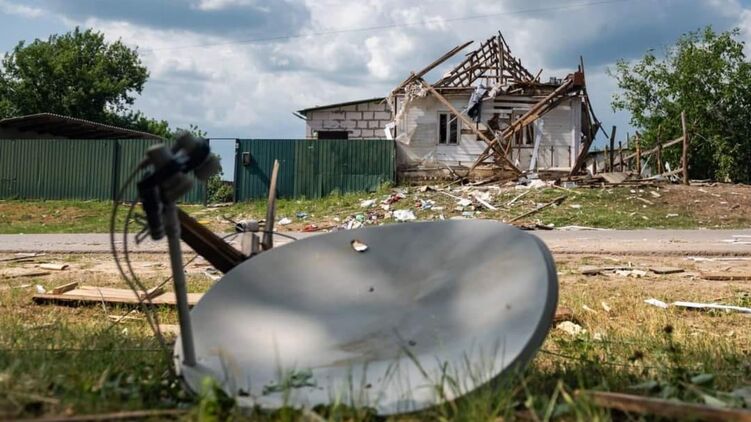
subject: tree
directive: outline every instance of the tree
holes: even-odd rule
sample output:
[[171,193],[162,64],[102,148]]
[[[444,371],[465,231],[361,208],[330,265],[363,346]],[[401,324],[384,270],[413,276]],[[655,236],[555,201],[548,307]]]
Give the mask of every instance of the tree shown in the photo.
[[147,132],[166,137],[173,135],[167,122],[148,118],[139,111],[130,110],[137,95],[141,93],[149,75],[147,68],[143,65],[135,49],[129,48],[120,41],[106,43],[103,34],[90,29],[83,31],[77,29],[62,35],[52,35],[46,41],[36,40],[28,45],[22,41],[10,52],[5,54],[0,67],[0,118],[44,112],[56,113]]
[[[685,111],[690,134],[689,173],[692,178],[707,178],[745,182],[751,181],[751,102],[751,65],[746,61],[743,42],[738,40],[739,30],[717,33],[709,26],[700,31],[691,32],[680,37],[674,45],[667,48],[663,57],[657,57],[651,49],[634,65],[621,59],[609,72],[617,81],[620,92],[614,95],[612,103],[613,110],[628,110],[631,114],[631,123],[640,130],[642,146],[651,147],[659,138],[662,142],[681,136],[680,112]],[[679,161],[678,151],[666,150],[666,159],[676,167]]]

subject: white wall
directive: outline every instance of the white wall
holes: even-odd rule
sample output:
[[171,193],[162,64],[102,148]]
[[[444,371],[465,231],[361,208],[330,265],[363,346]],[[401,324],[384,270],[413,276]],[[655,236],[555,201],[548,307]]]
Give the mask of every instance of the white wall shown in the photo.
[[380,139],[385,138],[384,127],[392,118],[387,105],[380,101],[373,101],[336,107],[331,107],[309,111],[306,117],[306,138],[311,139],[316,138],[315,132],[320,130],[347,131],[350,139]]
[[[408,107],[398,125],[397,147],[399,152],[398,157],[400,166],[417,165],[432,167],[442,166],[439,162],[452,166],[458,165],[471,166],[479,155],[484,151],[486,144],[467,129],[460,126],[462,134],[458,145],[438,145],[438,116],[440,112],[450,112],[447,108],[431,95],[426,97],[414,99]],[[542,134],[537,163],[537,169],[562,168],[570,168],[578,151],[580,139],[580,100],[576,98],[563,102],[540,119]],[[494,101],[485,101],[483,105],[481,121],[486,123],[497,112],[502,120],[506,118],[515,110],[522,114],[542,97],[499,96]],[[512,161],[518,160],[520,169],[527,169],[532,155],[532,144],[519,148],[512,148]],[[457,110],[464,110],[469,99],[469,94],[444,95]]]

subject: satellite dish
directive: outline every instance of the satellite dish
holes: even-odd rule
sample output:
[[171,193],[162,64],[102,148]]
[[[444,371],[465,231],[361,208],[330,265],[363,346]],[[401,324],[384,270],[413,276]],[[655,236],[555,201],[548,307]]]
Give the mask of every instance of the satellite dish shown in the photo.
[[[242,406],[269,408],[339,403],[370,407],[384,415],[419,410],[462,395],[528,362],[542,343],[553,321],[558,295],[557,275],[552,257],[540,239],[504,224],[488,220],[453,221],[402,224],[335,232],[303,239],[265,252],[238,265],[209,290],[191,312],[197,364],[189,367],[182,363],[181,342],[176,341],[175,352],[178,371],[193,391],[200,391],[204,377],[211,377]],[[449,377],[459,386],[445,386],[443,395],[436,386]]]

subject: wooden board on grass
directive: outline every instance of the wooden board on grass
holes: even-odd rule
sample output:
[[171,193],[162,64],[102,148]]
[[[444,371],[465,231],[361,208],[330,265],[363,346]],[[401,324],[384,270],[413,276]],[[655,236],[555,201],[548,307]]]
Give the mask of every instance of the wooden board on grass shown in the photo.
[[[132,290],[115,288],[101,287],[81,286],[79,287],[65,291],[59,294],[48,293],[42,294],[35,294],[32,299],[37,303],[82,303],[99,304],[103,302],[110,304],[118,304],[135,305],[139,304],[139,298]],[[167,305],[172,306],[176,305],[176,298],[173,292],[165,292],[158,295],[154,295],[150,302],[155,305]],[[191,307],[199,301],[203,294],[201,293],[188,293],[188,302]],[[145,300],[145,295],[143,292],[140,297]]]

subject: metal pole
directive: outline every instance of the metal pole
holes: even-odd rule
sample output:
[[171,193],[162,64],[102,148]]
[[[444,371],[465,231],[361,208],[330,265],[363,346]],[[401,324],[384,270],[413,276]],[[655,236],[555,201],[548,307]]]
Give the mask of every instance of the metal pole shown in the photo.
[[164,221],[165,231],[168,241],[170,260],[172,270],[174,287],[176,299],[183,356],[183,364],[187,366],[192,367],[196,365],[196,361],[192,330],[187,295],[187,290],[183,268],[180,234],[180,225],[178,217],[176,203],[167,201],[164,205]]

